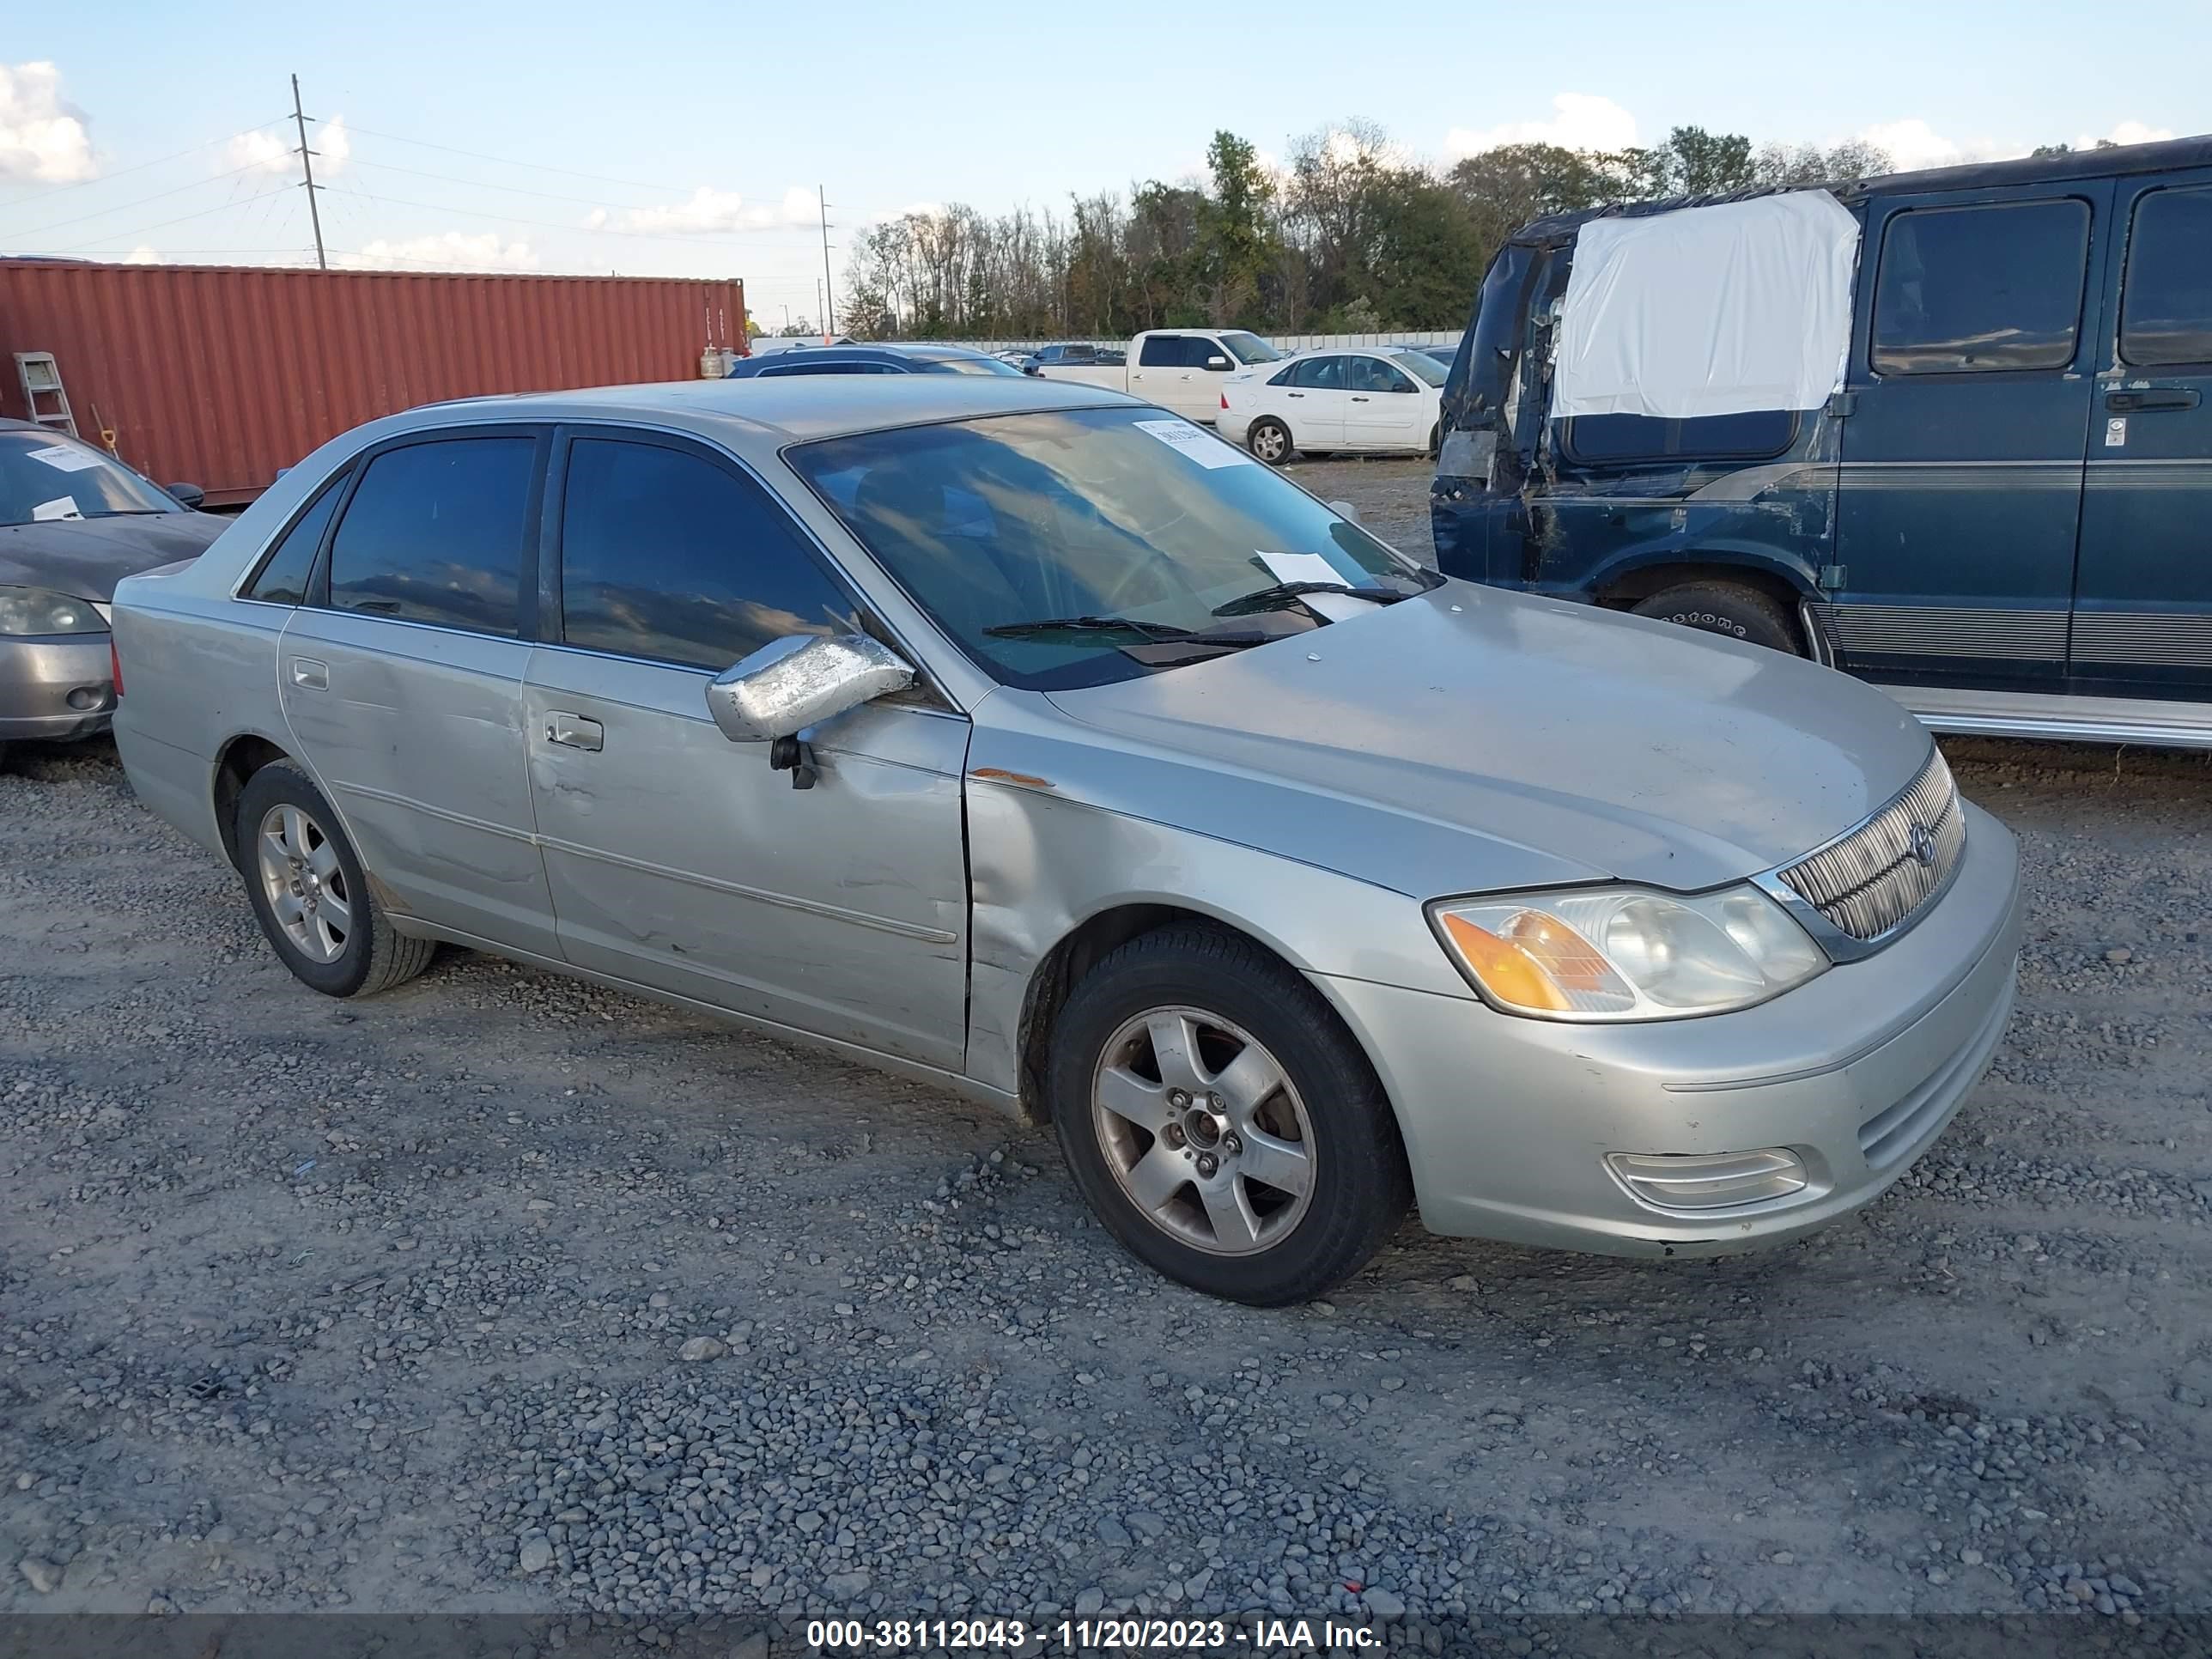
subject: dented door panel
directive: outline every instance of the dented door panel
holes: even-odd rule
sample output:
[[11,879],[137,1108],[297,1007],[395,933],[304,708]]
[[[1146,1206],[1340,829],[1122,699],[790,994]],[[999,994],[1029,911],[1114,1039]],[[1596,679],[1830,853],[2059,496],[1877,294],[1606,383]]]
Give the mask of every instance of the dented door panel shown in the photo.
[[[702,672],[560,647],[539,647],[530,663],[525,695],[538,822],[563,954],[575,965],[922,1063],[957,1069],[963,1059],[968,924],[960,776],[969,732],[965,719],[940,710],[878,702],[849,712],[816,732],[814,787],[794,789],[792,772],[771,769],[768,744],[732,744],[708,716]],[[582,720],[597,726],[595,750],[547,737]]]
[[532,647],[516,641],[348,612],[302,608],[293,614],[280,642],[277,688],[295,742],[340,814],[388,909],[495,943],[546,954],[556,953],[546,874],[537,848],[521,717],[521,674]]

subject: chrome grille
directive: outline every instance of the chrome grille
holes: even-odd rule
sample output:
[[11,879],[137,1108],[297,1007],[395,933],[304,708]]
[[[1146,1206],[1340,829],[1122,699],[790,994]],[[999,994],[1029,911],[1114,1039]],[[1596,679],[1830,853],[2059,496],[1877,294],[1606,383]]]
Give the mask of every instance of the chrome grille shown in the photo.
[[1966,831],[1963,811],[1948,768],[1939,750],[1905,790],[1859,829],[1780,872],[1782,880],[1844,934],[1863,942],[1881,938],[1909,921],[1945,885],[1964,848]]

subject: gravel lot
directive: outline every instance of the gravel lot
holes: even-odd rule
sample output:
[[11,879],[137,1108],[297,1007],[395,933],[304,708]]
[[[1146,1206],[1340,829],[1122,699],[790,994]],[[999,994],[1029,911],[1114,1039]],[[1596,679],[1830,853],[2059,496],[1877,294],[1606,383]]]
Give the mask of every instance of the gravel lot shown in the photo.
[[[2080,1611],[2092,1619],[2212,1609],[2212,771],[2201,758],[1958,743],[1961,784],[2021,835],[2033,900],[2021,1011],[1994,1069],[1936,1151],[1872,1211],[1773,1256],[1638,1265],[1434,1239],[1412,1228],[1330,1304],[1275,1313],[1212,1304],[1136,1269],[1079,1211],[1049,1139],[946,1097],[644,1003],[457,951],[388,998],[338,1006],[296,987],[258,936],[235,880],[137,806],[109,747],[16,754],[0,789],[0,1610],[460,1609],[799,1617],[811,1609],[1048,1616],[1107,1609],[1348,1613],[1416,1642],[1474,1616],[1570,1610]],[[1301,481],[1424,546],[1417,463],[1301,467]]]

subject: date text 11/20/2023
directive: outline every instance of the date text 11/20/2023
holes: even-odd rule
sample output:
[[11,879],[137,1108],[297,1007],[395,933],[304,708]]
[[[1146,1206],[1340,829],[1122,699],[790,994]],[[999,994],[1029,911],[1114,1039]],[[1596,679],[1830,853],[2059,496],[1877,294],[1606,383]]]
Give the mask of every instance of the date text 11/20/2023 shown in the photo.
[[885,1652],[929,1649],[1005,1653],[1154,1649],[1180,1653],[1196,1652],[1355,1650],[1380,1647],[1381,1630],[1338,1619],[1254,1618],[1240,1623],[1219,1619],[1175,1620],[1108,1617],[1032,1626],[1021,1620],[973,1617],[946,1620],[824,1620],[808,1622],[809,1647],[824,1651]]

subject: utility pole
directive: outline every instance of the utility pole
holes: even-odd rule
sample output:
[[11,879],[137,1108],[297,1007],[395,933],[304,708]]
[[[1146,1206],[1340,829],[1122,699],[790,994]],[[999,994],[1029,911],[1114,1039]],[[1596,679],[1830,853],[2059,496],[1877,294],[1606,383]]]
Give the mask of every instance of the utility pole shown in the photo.
[[826,340],[829,331],[823,315],[822,304],[823,292],[821,282],[817,279],[817,310],[816,314],[817,331],[821,332]]
[[825,337],[834,334],[834,289],[830,276],[830,246],[827,234],[830,228],[826,216],[826,192],[822,185],[817,185],[817,196],[820,205],[823,266],[823,331]]
[[307,193],[315,242],[319,268],[326,271],[328,267],[316,198],[317,187],[313,179],[311,157],[314,153],[308,147],[301,106],[298,76],[295,73],[290,76],[295,102],[295,116],[300,141],[299,152],[302,162],[304,183]]

